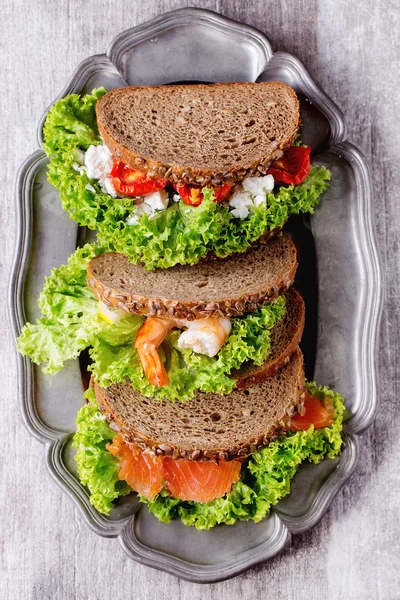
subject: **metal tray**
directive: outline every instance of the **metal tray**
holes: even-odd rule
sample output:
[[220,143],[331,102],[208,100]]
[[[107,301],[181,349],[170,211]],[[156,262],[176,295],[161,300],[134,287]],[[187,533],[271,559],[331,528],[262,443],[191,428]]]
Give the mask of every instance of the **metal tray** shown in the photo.
[[[82,404],[82,375],[78,359],[53,378],[45,376],[28,359],[19,357],[19,399],[23,420],[32,434],[45,445],[49,472],[72,499],[90,528],[101,536],[118,536],[125,551],[133,560],[196,582],[213,582],[231,577],[279,553],[290,541],[292,534],[306,531],[319,521],[335,495],[353,471],[357,459],[358,435],[372,423],[377,407],[376,372],[376,341],[381,309],[381,275],[374,234],[369,170],[361,153],[347,140],[343,114],[316,84],[298,59],[283,52],[273,53],[267,38],[257,30],[204,10],[189,8],[168,13],[120,34],[111,44],[106,54],[89,57],[79,66],[60,95],[76,92],[87,92],[100,85],[110,88],[126,85],[158,85],[180,81],[197,82],[282,80],[294,87],[300,96],[303,126],[301,139],[313,147],[314,160],[329,167],[332,172],[332,184],[312,219],[292,219],[289,226],[299,246],[300,256],[298,284],[306,300],[307,320],[303,346],[308,376],[333,387],[346,398],[348,413],[344,428],[344,446],[339,458],[316,465],[303,465],[294,479],[291,494],[277,505],[263,522],[220,526],[209,532],[199,532],[178,522],[167,525],[158,522],[137,500],[134,494],[124,498],[107,518],[101,515],[90,505],[87,491],[78,481],[70,443],[77,411]],[[64,263],[77,244],[85,240],[86,231],[78,227],[61,208],[57,192],[46,180],[47,158],[42,150],[36,150],[21,167],[17,183],[19,232],[10,291],[10,301],[15,332],[38,316],[37,297],[51,268]],[[37,131],[41,143],[43,118]]]

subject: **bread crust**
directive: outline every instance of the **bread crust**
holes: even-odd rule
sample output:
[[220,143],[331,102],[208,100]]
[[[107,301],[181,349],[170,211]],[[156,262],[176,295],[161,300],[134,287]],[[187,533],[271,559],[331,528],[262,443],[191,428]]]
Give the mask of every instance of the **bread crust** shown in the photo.
[[[103,111],[103,106],[114,95],[128,88],[117,88],[109,92],[98,100],[96,107],[97,125],[105,144],[116,157],[133,169],[145,172],[150,178],[162,178],[172,183],[183,182],[187,184],[205,186],[209,184],[214,185],[219,185],[227,183],[233,184],[238,183],[246,177],[256,174],[261,174],[265,172],[271,162],[280,158],[285,150],[293,144],[300,125],[300,105],[296,94],[292,88],[280,82],[273,81],[260,83],[236,82],[211,84],[215,86],[244,86],[255,85],[284,86],[293,99],[297,108],[298,119],[293,123],[286,140],[276,143],[274,150],[267,155],[261,156],[255,161],[234,167],[228,170],[216,171],[171,163],[160,162],[148,157],[144,157],[134,152],[112,136],[107,127],[107,119]],[[141,92],[158,89],[163,86],[142,86]]]
[[232,375],[236,380],[236,384],[235,389],[242,390],[246,389],[251,386],[261,382],[277,373],[283,366],[289,362],[291,357],[296,350],[301,340],[303,334],[305,322],[305,305],[303,300],[299,294],[292,288],[289,291],[297,305],[297,311],[298,319],[294,333],[289,343],[284,350],[271,361],[268,357],[262,368],[240,370]]
[[295,393],[293,399],[289,400],[281,415],[269,429],[259,436],[246,441],[235,447],[222,447],[204,451],[200,448],[188,450],[165,443],[161,443],[157,440],[143,435],[133,430],[128,431],[107,400],[107,389],[100,388],[95,382],[94,387],[96,398],[99,408],[106,418],[112,425],[114,429],[122,433],[126,442],[144,450],[149,449],[157,455],[164,456],[170,456],[176,459],[181,458],[194,461],[225,460],[230,460],[247,457],[253,453],[259,448],[267,445],[287,430],[290,425],[292,417],[296,414],[302,414],[304,406],[305,389],[304,362],[302,352],[297,348],[291,357],[298,362],[298,368],[295,385]]
[[[92,268],[92,261],[89,262],[87,269],[87,283],[95,296],[107,305],[122,309],[126,312],[151,316],[192,320],[209,317],[239,316],[259,310],[262,306],[286,292],[293,283],[298,264],[294,259],[289,268],[273,285],[266,288],[262,288],[256,293],[213,301],[179,301],[175,299],[148,297],[110,288],[104,283],[96,278]],[[110,253],[110,258],[118,253]],[[295,248],[293,244],[294,253]]]

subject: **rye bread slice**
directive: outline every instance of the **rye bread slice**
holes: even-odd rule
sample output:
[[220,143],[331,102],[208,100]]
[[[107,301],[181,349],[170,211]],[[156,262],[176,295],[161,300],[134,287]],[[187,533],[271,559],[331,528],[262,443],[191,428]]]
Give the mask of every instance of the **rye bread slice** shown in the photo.
[[236,390],[227,395],[198,393],[194,398],[185,402],[157,401],[143,396],[132,388],[128,381],[105,388],[94,385],[96,397],[100,409],[111,423],[113,428],[122,432],[127,442],[137,445],[143,449],[148,448],[157,454],[193,460],[226,460],[249,455],[273,440],[289,426],[293,414],[302,413],[304,398],[304,368],[302,353],[297,349],[287,364],[273,376],[245,390]]
[[270,332],[270,353],[266,361],[261,366],[256,366],[250,361],[244,364],[239,370],[232,373],[232,376],[237,380],[236,385],[236,389],[242,390],[262,381],[273,375],[287,363],[301,341],[305,322],[305,307],[304,302],[300,295],[292,288],[286,292],[286,310],[282,319],[274,325]]
[[282,235],[256,247],[244,254],[228,257],[223,261],[217,260],[199,263],[195,266],[177,265],[167,270],[158,269],[151,271],[145,270],[141,264],[131,264],[123,254],[109,253],[99,255],[90,261],[87,270],[87,282],[96,297],[105,303],[132,313],[164,317],[184,318],[190,320],[212,316],[239,316],[249,312],[253,312],[288,289],[293,282],[297,266],[297,255],[295,246],[289,237]]
[[98,127],[104,141],[114,155],[133,168],[146,172],[152,178],[160,177],[172,182],[181,181],[194,185],[219,184],[223,182],[236,182],[251,174],[264,172],[271,161],[281,157],[282,151],[292,144],[299,126],[299,102],[293,89],[281,82],[264,82],[260,83],[235,83],[162,86],[158,87],[127,87],[112,90],[98,100],[96,110]]

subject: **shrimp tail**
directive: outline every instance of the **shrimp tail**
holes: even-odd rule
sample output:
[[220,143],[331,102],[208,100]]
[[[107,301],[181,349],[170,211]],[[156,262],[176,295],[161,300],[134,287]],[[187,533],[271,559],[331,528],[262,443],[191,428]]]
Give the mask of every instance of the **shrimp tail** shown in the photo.
[[147,378],[152,385],[159,387],[167,386],[169,384],[169,380],[167,372],[154,345],[150,343],[146,343],[137,348],[137,349],[143,369]]
[[153,318],[149,317],[145,322],[138,333],[134,344],[137,351],[145,374],[150,383],[158,387],[168,386],[169,382],[168,375],[157,351],[157,349],[161,344],[165,338],[173,323],[166,319]]

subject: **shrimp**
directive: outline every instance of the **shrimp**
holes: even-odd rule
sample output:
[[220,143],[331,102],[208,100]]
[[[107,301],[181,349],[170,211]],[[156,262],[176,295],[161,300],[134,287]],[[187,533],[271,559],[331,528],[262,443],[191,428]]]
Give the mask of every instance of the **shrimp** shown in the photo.
[[150,383],[158,387],[167,386],[169,382],[168,375],[156,349],[161,345],[171,328],[174,328],[174,320],[154,317],[150,317],[144,322],[137,335],[134,346],[138,353],[145,374]]
[[168,375],[158,353],[157,349],[162,343],[170,330],[176,327],[180,328],[187,327],[187,331],[183,332],[178,341],[178,348],[191,348],[194,352],[207,355],[211,357],[216,355],[224,344],[231,331],[231,326],[229,318],[216,318],[212,317],[191,321],[167,318],[148,317],[138,332],[134,345],[137,351],[145,374],[150,383],[158,387],[168,386],[169,382]]
[[183,332],[178,341],[178,348],[187,348],[191,349],[196,353],[203,354],[212,357],[216,355],[224,344],[231,331],[230,319],[226,318],[216,318],[211,317],[203,319],[195,320],[190,323],[187,330]]

